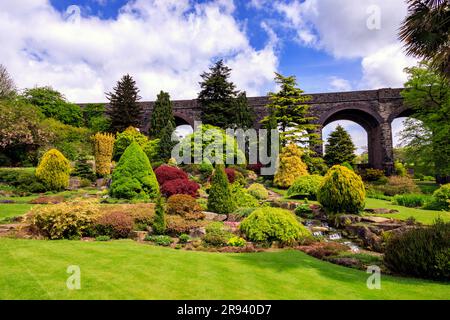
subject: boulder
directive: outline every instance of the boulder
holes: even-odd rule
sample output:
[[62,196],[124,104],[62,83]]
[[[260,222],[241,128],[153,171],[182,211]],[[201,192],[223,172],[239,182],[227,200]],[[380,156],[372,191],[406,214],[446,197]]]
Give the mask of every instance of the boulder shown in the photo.
[[370,216],[363,216],[362,218],[361,216],[361,221],[367,222],[378,223],[383,223],[392,221],[391,219],[382,217]]
[[200,238],[206,235],[206,229],[203,227],[197,227],[190,230],[189,231],[189,236],[192,238]]
[[204,211],[203,213],[205,216],[205,220],[210,221],[225,221],[227,219],[227,215],[223,214],[219,214],[211,212]]
[[362,242],[364,246],[374,251],[379,252],[383,251],[382,241],[382,237],[371,231],[369,227],[365,225],[347,225],[345,229],[349,234],[358,237]]
[[380,208],[376,208],[374,209],[364,209],[364,212],[372,214],[387,214],[398,213],[399,211],[395,209]]
[[147,231],[132,231],[130,234],[130,238],[137,241],[144,241],[145,237],[149,234],[148,233]]

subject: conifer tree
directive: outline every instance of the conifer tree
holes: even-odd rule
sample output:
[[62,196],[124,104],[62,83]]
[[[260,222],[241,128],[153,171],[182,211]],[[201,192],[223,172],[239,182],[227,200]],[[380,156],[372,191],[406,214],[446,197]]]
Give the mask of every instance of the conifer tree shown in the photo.
[[210,124],[221,128],[240,127],[246,128],[252,125],[253,121],[245,93],[241,93],[237,90],[233,82],[229,80],[231,73],[231,69],[224,64],[223,60],[219,60],[215,65],[210,68],[210,72],[204,72],[201,76],[203,80],[200,84],[202,90],[197,97],[202,109],[202,120],[204,124]]
[[267,126],[268,122],[275,121],[280,132],[280,140],[282,147],[291,143],[300,144],[314,144],[318,138],[317,135],[311,132],[318,126],[311,122],[315,119],[309,115],[310,105],[304,103],[311,99],[311,97],[303,95],[304,91],[297,87],[296,76],[285,77],[280,74],[276,73],[275,81],[280,86],[280,90],[276,93],[268,93],[270,102],[267,106],[269,110],[269,116],[265,117],[260,123]]
[[113,132],[121,132],[130,126],[136,127],[140,127],[140,120],[142,109],[138,102],[141,98],[139,95],[139,90],[136,85],[136,83],[131,76],[127,74],[118,82],[113,92],[107,93],[107,97],[109,100],[109,108],[107,112],[110,118],[110,130]]
[[173,127],[175,127],[175,120],[173,114],[172,102],[171,102],[169,93],[161,91],[158,95],[151,116],[150,126],[149,133],[150,137],[155,138],[161,138],[161,134],[163,129],[167,126],[168,122],[171,122]]
[[161,235],[165,233],[167,227],[165,210],[162,198],[161,196],[158,196],[155,206],[155,218],[153,222],[153,230],[155,234]]
[[224,165],[220,164],[216,164],[209,193],[208,201],[207,205],[208,211],[223,214],[228,214],[234,211],[235,207],[235,204],[233,200],[231,191],[227,176],[224,169]]
[[356,157],[354,153],[356,149],[352,141],[351,137],[348,133],[342,126],[338,125],[335,131],[332,132],[327,140],[327,144],[325,146],[325,154],[324,159],[328,166],[334,166],[332,165],[342,164],[346,162],[353,166]]
[[238,128],[247,129],[253,126],[254,119],[254,115],[253,111],[249,107],[246,92],[242,92],[238,94],[238,95],[235,101],[234,111],[234,115],[235,119],[234,127]]
[[172,141],[172,135],[175,129],[171,121],[169,121],[166,126],[162,129],[160,136],[159,148],[160,150],[159,155],[162,160],[166,161],[170,159],[173,147],[175,146],[177,142],[176,141]]

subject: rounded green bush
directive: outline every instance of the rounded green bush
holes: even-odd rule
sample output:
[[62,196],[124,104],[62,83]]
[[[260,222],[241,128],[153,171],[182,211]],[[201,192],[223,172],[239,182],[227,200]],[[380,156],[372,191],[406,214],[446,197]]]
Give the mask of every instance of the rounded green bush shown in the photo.
[[288,197],[297,197],[302,196],[307,197],[310,199],[316,199],[318,191],[323,180],[323,177],[319,175],[308,175],[306,176],[302,176],[296,179],[293,185],[288,189],[287,194]]
[[137,142],[133,142],[124,152],[112,175],[112,182],[110,190],[110,195],[115,198],[130,199],[155,199],[159,194],[159,186],[155,175],[148,159],[148,158]]
[[364,184],[360,176],[347,168],[339,165],[335,165],[329,170],[321,184],[317,196],[318,200],[327,212],[332,213],[346,213],[357,214],[364,208],[365,202],[365,189]]
[[433,196],[440,205],[445,208],[450,208],[450,183],[448,184],[442,185],[440,188],[435,191],[434,190]]
[[264,200],[268,198],[269,194],[267,190],[264,186],[264,185],[257,183],[253,183],[255,184],[250,185],[247,190],[251,195],[260,200]]
[[310,236],[309,230],[298,222],[294,214],[288,210],[279,208],[263,207],[256,210],[243,220],[240,225],[240,229],[247,237],[250,241],[265,242],[279,241],[285,243],[291,243],[304,237]]
[[69,183],[71,169],[69,160],[64,157],[62,153],[55,149],[51,149],[44,154],[36,170],[36,177],[43,183],[47,190],[58,191],[62,190],[68,187]]

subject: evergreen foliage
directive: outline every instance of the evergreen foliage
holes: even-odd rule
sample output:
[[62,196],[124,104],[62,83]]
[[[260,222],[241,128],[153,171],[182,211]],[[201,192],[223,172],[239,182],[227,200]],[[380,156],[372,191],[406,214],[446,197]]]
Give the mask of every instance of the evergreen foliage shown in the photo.
[[273,241],[279,241],[283,243],[292,244],[293,242],[302,238],[310,236],[309,230],[298,222],[295,216],[291,211],[279,208],[263,207],[264,208],[259,208],[252,212],[248,217],[244,219],[240,225],[240,230],[246,235],[249,240],[269,243]]
[[307,198],[311,200],[315,200],[321,184],[323,180],[323,177],[319,175],[306,175],[300,177],[296,179],[292,186],[288,189],[287,194],[288,197],[295,197],[302,196]]
[[162,197],[158,196],[155,206],[155,216],[152,227],[155,234],[160,235],[161,235],[165,234],[167,226],[165,210]]
[[279,157],[279,165],[274,177],[274,184],[279,187],[283,188],[287,188],[291,186],[297,178],[301,176],[308,175],[307,167],[303,162],[301,157],[302,153],[300,149],[294,144],[290,144],[283,148],[281,153]]
[[62,153],[55,149],[51,149],[44,154],[36,170],[36,177],[43,183],[47,190],[58,191],[62,190],[68,187],[69,183],[71,167],[70,162],[66,159]]
[[328,138],[327,143],[325,146],[325,154],[324,159],[326,163],[330,167],[337,164],[342,164],[348,162],[351,166],[355,161],[355,157],[356,157],[354,153],[356,149],[352,141],[351,137],[348,133],[342,126],[338,125],[335,131],[332,132]]
[[364,184],[360,176],[347,168],[339,165],[335,165],[329,170],[320,186],[317,197],[319,202],[328,213],[340,213],[359,214],[364,207],[366,194]]
[[224,64],[223,60],[219,60],[210,68],[210,72],[205,72],[201,75],[202,79],[200,83],[201,91],[198,96],[198,100],[202,108],[202,120],[204,124],[209,124],[223,128],[229,128],[234,127],[247,128],[253,124],[253,118],[251,112],[248,107],[248,104],[245,92],[240,93],[236,88],[233,82],[229,80],[231,73],[231,69]]
[[306,144],[307,142],[311,144],[317,143],[318,138],[317,134],[311,132],[318,127],[310,122],[315,119],[309,115],[310,105],[306,104],[312,97],[303,95],[304,91],[296,87],[297,85],[295,76],[285,77],[280,74],[276,73],[275,81],[280,86],[280,90],[276,93],[269,92],[270,104],[266,105],[269,111],[269,115],[262,120],[262,124],[273,129],[275,121],[276,123],[275,128],[278,128],[280,132],[280,141],[282,146],[292,143]]
[[162,130],[160,134],[159,151],[159,157],[165,162],[167,162],[171,157],[173,147],[177,144],[177,141],[172,140],[172,136],[175,130],[175,128],[172,122],[168,120],[167,124]]
[[109,108],[107,112],[110,118],[110,130],[113,132],[120,132],[131,126],[136,127],[140,127],[140,117],[142,112],[141,107],[138,102],[141,98],[139,95],[139,90],[136,86],[136,83],[131,76],[127,74],[119,80],[113,92],[107,93],[107,97],[109,100]]
[[96,173],[100,176],[105,176],[110,174],[111,170],[111,163],[113,154],[113,150],[115,139],[114,134],[104,133],[98,133],[92,137],[94,148],[95,163]]
[[112,182],[110,190],[110,195],[115,198],[132,199],[142,199],[144,200],[153,199],[159,196],[159,186],[155,175],[147,157],[138,143],[133,142],[125,151],[119,161],[112,175]]
[[158,95],[151,116],[149,133],[150,137],[155,138],[162,138],[162,131],[170,122],[174,128],[175,126],[175,119],[173,115],[173,111],[172,104],[169,93],[162,91]]
[[224,166],[220,164],[216,164],[214,173],[213,173],[211,185],[209,192],[207,207],[209,211],[221,214],[228,214],[233,212],[235,208],[235,205],[232,197],[231,190],[224,168]]

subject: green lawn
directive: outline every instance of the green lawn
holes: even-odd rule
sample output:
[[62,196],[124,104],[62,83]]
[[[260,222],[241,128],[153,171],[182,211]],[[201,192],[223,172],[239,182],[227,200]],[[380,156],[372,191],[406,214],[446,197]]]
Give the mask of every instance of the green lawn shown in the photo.
[[391,214],[383,214],[382,216],[390,217],[402,220],[404,220],[412,216],[416,218],[417,221],[426,224],[431,224],[439,216],[445,221],[450,221],[450,212],[442,211],[425,210],[421,209],[411,208],[395,205],[394,205],[389,201],[367,198],[366,201],[366,208],[383,208],[394,209],[399,210],[399,213]]
[[[292,250],[251,254],[225,254],[174,250],[135,243],[130,240],[110,242],[51,241],[0,239],[0,299],[450,299],[450,285],[436,282],[387,276],[381,278],[381,290],[370,290],[365,286],[368,275],[364,272],[335,265],[312,258],[301,252]],[[66,288],[67,270],[68,265],[78,265],[81,270],[81,290],[70,291]]]
[[20,216],[26,213],[31,209],[33,205],[29,204],[21,203],[19,204],[0,204],[0,223],[2,223],[2,220],[6,218]]

